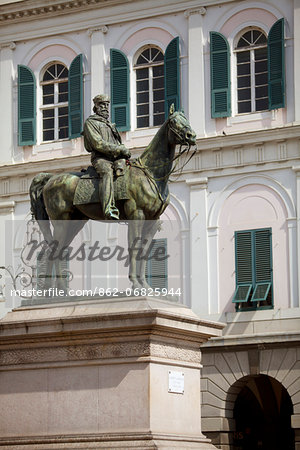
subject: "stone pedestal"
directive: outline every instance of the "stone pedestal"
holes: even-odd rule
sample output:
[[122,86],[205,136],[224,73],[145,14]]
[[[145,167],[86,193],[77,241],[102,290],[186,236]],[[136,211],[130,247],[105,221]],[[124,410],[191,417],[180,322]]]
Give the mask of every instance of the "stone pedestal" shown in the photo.
[[220,336],[223,324],[200,320],[189,308],[173,303],[151,298],[134,298],[99,300],[89,300],[73,303],[21,307],[9,313],[0,322],[1,367],[0,378],[0,445],[7,449],[122,449],[211,449],[216,448],[201,434],[200,365],[201,356],[200,345],[212,336]]

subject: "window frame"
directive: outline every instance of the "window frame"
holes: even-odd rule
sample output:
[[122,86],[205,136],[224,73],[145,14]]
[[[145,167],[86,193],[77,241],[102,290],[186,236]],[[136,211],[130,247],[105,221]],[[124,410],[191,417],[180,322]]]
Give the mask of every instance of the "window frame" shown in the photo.
[[[165,122],[165,117],[162,122],[162,123],[158,125],[154,125],[154,107],[153,103],[154,99],[153,90],[153,67],[163,66],[163,103],[165,107],[165,81],[164,77],[165,55],[165,51],[160,47],[156,44],[151,43],[146,45],[141,46],[135,53],[132,66],[134,75],[133,77],[134,81],[134,90],[133,92],[135,101],[134,102],[134,108],[135,112],[134,117],[134,130],[143,130],[151,128],[155,128],[159,127]],[[137,93],[138,95],[137,86],[137,69],[143,69],[148,67],[149,83],[149,125],[144,127],[138,127],[138,120],[137,105],[138,107],[137,98]],[[146,50],[151,48],[154,48],[161,52],[164,60],[154,63],[141,65],[137,65],[137,61],[140,55]],[[164,114],[163,110],[160,114]]]
[[[236,311],[262,310],[267,309],[274,309],[273,280],[273,266],[272,243],[272,230],[271,226],[266,228],[261,228],[235,231],[234,235],[235,257],[235,282],[236,286],[232,301],[236,306]],[[268,232],[269,242],[263,245],[269,245],[269,265],[268,270],[270,274],[268,279],[260,280],[259,270],[262,268],[257,268],[256,250],[257,234],[260,232]],[[243,255],[242,260],[238,261],[238,241],[237,237],[242,234],[248,234],[250,235],[250,249],[251,261],[249,261],[249,254]],[[251,265],[251,273],[247,274],[248,279],[244,280],[245,281],[238,280],[239,275],[239,271],[243,271],[242,278],[245,276],[245,266],[248,270]],[[255,296],[262,285],[266,285],[264,298],[259,299]],[[244,299],[238,298],[240,293],[244,288]],[[268,304],[259,305],[261,302],[265,302],[269,300]]]
[[[232,84],[231,88],[232,90],[231,94],[232,98],[232,114],[231,118],[235,117],[237,118],[242,118],[246,116],[251,117],[257,115],[270,115],[270,110],[268,106],[267,109],[257,111],[255,108],[256,97],[255,92],[255,83],[254,50],[261,48],[268,47],[268,34],[269,31],[263,28],[259,25],[254,24],[250,26],[246,26],[243,24],[241,29],[235,33],[234,37],[231,41],[230,50],[233,56],[232,61],[232,66],[231,70],[232,74]],[[242,36],[249,31],[253,31],[255,30],[260,31],[266,38],[266,44],[258,46],[249,46],[250,56],[250,71],[251,105],[251,111],[239,113],[238,110],[238,85],[237,62],[237,54],[244,51],[247,51],[245,46],[243,49],[238,49],[237,45]],[[267,65],[268,63],[268,55],[267,57]],[[267,67],[267,73],[268,71],[268,65]]]
[[[59,87],[58,89],[59,84],[64,83],[68,85],[69,75],[69,69],[68,65],[64,62],[59,60],[51,60],[44,65],[39,72],[39,122],[39,127],[40,131],[39,135],[41,144],[46,144],[56,142],[66,141],[70,139],[69,136],[69,124],[67,128],[68,132],[67,137],[59,138],[59,108],[68,108],[69,104],[69,100],[60,103],[56,102],[56,98],[58,101]],[[48,82],[44,82],[43,79],[46,72],[49,68],[55,64],[59,64],[64,66],[68,72],[68,78],[57,79],[60,81]],[[52,108],[54,111],[54,139],[45,140],[43,135],[44,131],[43,119],[44,121],[43,112],[46,110],[51,110]],[[48,84],[54,84],[54,104],[43,104],[43,86]],[[69,87],[66,92],[69,98]],[[69,114],[67,111],[67,118],[69,118]]]

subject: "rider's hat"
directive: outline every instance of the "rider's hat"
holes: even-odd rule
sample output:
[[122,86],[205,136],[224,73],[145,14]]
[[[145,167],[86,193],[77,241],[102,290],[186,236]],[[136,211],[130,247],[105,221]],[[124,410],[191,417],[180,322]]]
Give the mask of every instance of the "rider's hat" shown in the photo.
[[96,96],[93,99],[94,104],[104,102],[110,102],[110,99],[108,95],[104,94],[100,94]]

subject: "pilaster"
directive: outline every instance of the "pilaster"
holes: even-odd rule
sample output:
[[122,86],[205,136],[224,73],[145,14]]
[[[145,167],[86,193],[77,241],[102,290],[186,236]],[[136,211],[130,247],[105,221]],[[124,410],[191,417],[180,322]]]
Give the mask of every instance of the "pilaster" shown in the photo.
[[[192,259],[190,264],[191,272],[191,306],[194,311],[201,316],[201,314],[207,315],[209,313],[208,306],[208,296],[209,292],[208,287],[208,282],[209,278],[208,273],[207,217],[207,188],[208,178],[198,178],[185,181],[190,188],[190,254]],[[202,301],[198,301],[200,297]]]
[[[203,136],[205,128],[205,102],[204,95],[205,91],[204,82],[204,71],[203,48],[203,17],[206,13],[206,9],[202,6],[201,8],[188,10],[184,13],[188,20],[188,73],[189,91],[188,95],[189,101],[189,118],[197,118],[197,122],[191,124],[197,135],[198,136]],[[197,80],[197,88],[195,88],[195,80]]]
[[13,80],[14,76],[13,71],[13,52],[16,47],[15,42],[10,42],[0,45],[0,101],[1,105],[0,114],[0,126],[1,144],[0,163],[12,163],[13,147],[13,135],[14,137],[13,126],[14,121],[13,114]]
[[300,62],[299,58],[300,46],[300,29],[299,25],[300,21],[300,0],[294,0],[294,58],[293,56],[294,64],[294,91],[295,113],[295,119],[294,117],[295,122],[300,122]]
[[94,98],[96,95],[105,93],[105,36],[108,31],[108,27],[102,26],[103,27],[89,29],[89,33],[91,41],[91,98]]
[[[297,240],[296,238],[297,246],[297,251],[296,249],[297,257],[297,267],[300,268],[300,166],[298,166],[293,168],[296,174],[297,195],[296,202],[297,208],[296,206],[297,214]],[[300,294],[300,277],[298,273],[298,298]]]

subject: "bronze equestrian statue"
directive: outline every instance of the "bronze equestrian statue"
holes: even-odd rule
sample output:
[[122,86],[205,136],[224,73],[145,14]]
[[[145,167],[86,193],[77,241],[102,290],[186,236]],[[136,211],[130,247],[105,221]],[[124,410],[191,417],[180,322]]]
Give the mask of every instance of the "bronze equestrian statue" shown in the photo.
[[[101,96],[95,98],[95,111],[100,119],[90,116],[85,123],[84,130],[85,146],[92,155],[92,164],[96,167],[81,173],[65,173],[59,174],[41,173],[34,177],[30,187],[31,210],[48,244],[54,241],[58,243],[57,254],[70,245],[76,235],[89,219],[99,221],[118,218],[123,221],[128,221],[128,248],[132,249],[130,254],[129,277],[133,289],[149,288],[145,278],[146,258],[136,258],[141,252],[145,255],[158,228],[159,218],[169,203],[168,179],[173,170],[174,161],[185,151],[196,144],[196,136],[183,112],[174,111],[174,104],[170,109],[169,116],[140,157],[134,160],[128,160],[126,167],[119,158],[130,158],[130,152],[122,145],[115,127],[108,122],[107,112],[108,98]],[[114,176],[114,186],[122,185],[121,194],[119,189],[115,189],[115,202],[112,197],[112,164],[114,160],[120,165],[117,171],[123,174],[119,177]],[[53,258],[57,280],[56,287],[64,289],[66,285],[60,276],[61,268],[59,258]],[[187,147],[175,155],[176,144]],[[83,191],[88,191],[89,202],[81,197]],[[102,103],[106,103],[102,110],[105,115],[97,108]],[[99,180],[96,171],[106,180]],[[52,273],[52,267],[48,267],[47,273]],[[83,182],[85,187],[82,192],[80,187]],[[104,186],[111,192],[103,192]],[[91,139],[90,127],[94,128]],[[51,232],[50,220],[54,228]]]

